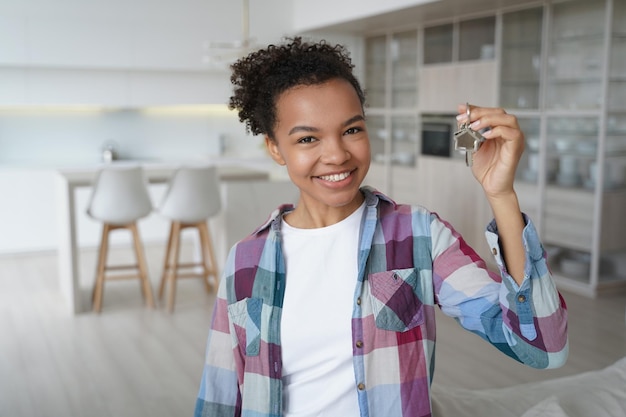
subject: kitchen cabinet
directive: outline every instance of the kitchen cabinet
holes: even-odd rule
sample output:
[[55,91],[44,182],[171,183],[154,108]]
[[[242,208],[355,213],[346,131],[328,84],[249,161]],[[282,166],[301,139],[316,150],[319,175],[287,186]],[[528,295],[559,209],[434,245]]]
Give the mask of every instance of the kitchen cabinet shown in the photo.
[[502,18],[501,79],[499,92],[500,105],[506,108],[539,109],[540,71],[542,45],[543,7],[535,7],[512,13],[505,13]]
[[495,15],[485,17],[463,20],[453,23],[424,28],[424,45],[423,64],[419,69],[420,111],[446,113],[453,111],[459,103],[466,102],[480,103],[485,106],[497,106],[498,69],[495,59]]
[[430,65],[421,67],[419,77],[419,91],[420,111],[427,113],[453,113],[459,103],[467,102],[479,104],[485,106],[496,106],[498,101],[498,67],[496,61],[472,61],[442,65]]
[[417,75],[418,51],[418,40],[417,29],[390,34],[370,37],[365,40],[365,72],[368,113],[368,130],[370,134],[372,155],[372,166],[368,181],[382,191],[392,194],[394,190],[410,188],[393,178],[413,177],[418,148],[418,119],[416,114],[418,91]]
[[[498,81],[494,47],[495,15],[485,17],[429,27],[375,34],[365,38],[365,87],[367,94],[367,122],[370,135],[373,161],[366,182],[404,203],[427,204],[434,209],[438,209],[443,196],[462,196],[465,205],[478,207],[479,211],[472,211],[472,216],[458,210],[459,205],[450,205],[448,199],[445,203],[450,219],[456,219],[460,230],[466,232],[471,243],[479,246],[484,239],[484,227],[491,216],[489,208],[481,205],[482,192],[475,193],[474,180],[461,158],[424,158],[420,156],[420,134],[424,115],[445,114],[444,120],[454,121],[454,113],[458,104],[467,101],[496,106]],[[435,168],[445,162],[458,169],[443,168],[439,171]],[[441,193],[442,187],[451,192]],[[453,173],[459,174],[463,178],[455,177]],[[486,249],[483,255],[490,256]],[[449,175],[439,175],[444,171]],[[458,50],[461,43],[463,51]]]
[[[516,188],[523,211],[530,215],[542,237],[557,284],[565,288],[590,296],[626,289],[626,222],[623,213],[626,202],[626,52],[626,2],[613,0],[564,0],[491,11],[491,15],[429,24],[424,22],[417,28],[416,102],[403,107],[391,101],[390,87],[392,80],[389,44],[395,33],[366,37],[366,43],[379,40],[379,66],[387,83],[381,90],[383,99],[373,102],[369,111],[372,131],[375,165],[369,176],[373,184],[383,184],[382,190],[401,201],[423,203],[436,209],[445,202],[438,198],[442,188],[416,179],[436,177],[445,165],[445,173],[463,175],[450,166],[464,167],[459,159],[421,156],[418,137],[415,163],[409,171],[394,160],[400,145],[393,136],[394,117],[414,116],[418,133],[421,127],[421,115],[431,114],[448,115],[462,102],[501,106],[517,116],[526,138],[526,146],[516,177]],[[463,194],[464,206],[473,207],[471,222],[483,226],[482,220],[488,218],[489,210],[479,190]],[[474,233],[456,208],[445,215],[464,232]],[[481,229],[467,238],[473,245],[479,244]],[[454,190],[459,178],[444,187]],[[366,76],[368,92],[375,81]],[[366,60],[373,59],[371,48],[366,50]]]
[[496,19],[495,14],[483,17],[471,19],[464,19],[456,22],[424,27],[424,58],[423,62],[425,65],[474,60],[490,60],[495,58],[495,35]]
[[551,109],[600,109],[603,103],[602,86],[603,77],[602,68],[606,26],[605,21],[605,1],[586,1],[576,0],[553,5],[549,29],[547,87],[546,108]]
[[523,209],[533,215],[548,253],[550,266],[559,285],[582,294],[593,296],[626,288],[626,273],[623,268],[626,257],[626,222],[623,213],[626,202],[626,107],[623,100],[626,95],[620,88],[626,78],[624,51],[626,8],[623,2],[598,0],[594,1],[573,0],[502,14],[501,103],[522,114],[520,123],[526,134],[526,151],[520,164],[516,185]]
[[450,23],[424,28],[424,64],[431,64],[448,63],[453,61],[454,51],[454,25]]

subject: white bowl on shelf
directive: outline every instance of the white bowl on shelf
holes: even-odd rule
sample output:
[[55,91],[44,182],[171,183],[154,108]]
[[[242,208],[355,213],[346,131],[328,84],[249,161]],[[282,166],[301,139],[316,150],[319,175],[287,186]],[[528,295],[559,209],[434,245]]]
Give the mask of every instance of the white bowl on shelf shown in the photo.
[[539,150],[540,144],[540,138],[536,136],[531,136],[526,139],[528,149],[535,152]]
[[576,142],[575,140],[568,137],[565,137],[561,138],[556,138],[553,142],[555,147],[557,151],[562,152],[564,152],[572,150],[576,146]]

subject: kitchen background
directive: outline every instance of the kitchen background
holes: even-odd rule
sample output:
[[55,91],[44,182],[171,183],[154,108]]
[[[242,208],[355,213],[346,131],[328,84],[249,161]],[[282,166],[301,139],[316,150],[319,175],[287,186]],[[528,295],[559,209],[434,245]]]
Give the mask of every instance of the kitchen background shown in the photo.
[[[226,161],[266,170],[275,178],[285,177],[265,155],[261,138],[249,136],[235,114],[226,109],[230,88],[227,64],[231,50],[214,46],[219,42],[246,41],[249,35],[257,45],[280,41],[283,36],[297,34],[344,43],[351,52],[357,73],[368,91],[368,114],[374,161],[367,181],[400,201],[427,205],[449,220],[484,257],[490,258],[482,233],[490,215],[479,188],[464,165],[462,156],[450,150],[451,142],[436,139],[454,131],[454,113],[458,102],[504,107],[518,116],[527,136],[527,151],[520,166],[517,187],[523,209],[532,215],[552,256],[559,285],[590,296],[625,288],[626,224],[621,213],[626,205],[626,23],[625,0],[517,1],[510,0],[364,1],[255,0],[238,2],[210,0],[158,1],[139,0],[98,3],[64,0],[51,4],[42,0],[0,1],[0,195],[6,196],[0,206],[0,255],[55,250],[58,244],[56,190],[57,170],[97,167],[106,148],[111,146],[117,158],[154,164],[199,161]],[[93,248],[97,243],[96,228],[82,215],[79,245]],[[142,227],[146,241],[162,242],[165,228],[153,218]],[[88,195],[79,196],[79,212]],[[472,207],[470,215],[459,207]]]
[[[171,168],[183,162],[217,162],[269,173],[269,181],[232,181],[225,184],[231,223],[256,223],[276,200],[285,201],[291,196],[284,174],[265,156],[260,138],[248,136],[236,116],[224,107],[231,89],[223,59],[233,51],[211,49],[212,42],[245,41],[244,0],[111,0],[104,2],[73,0],[0,0],[0,334],[0,404],[0,416],[153,416],[191,415],[198,388],[215,294],[207,294],[200,280],[183,280],[178,284],[175,313],[167,312],[162,302],[154,309],[145,308],[135,282],[107,284],[102,314],[88,313],[101,225],[84,215],[90,187],[78,188],[75,197],[78,249],[68,251],[64,231],[69,223],[61,173],[93,173],[101,166],[105,146],[113,145],[121,164],[139,162],[150,169]],[[450,150],[456,105],[461,102],[502,106],[518,116],[528,138],[516,185],[523,209],[532,215],[549,252],[549,262],[568,305],[570,356],[565,366],[554,370],[532,370],[500,354],[437,310],[437,369],[434,382],[450,400],[450,387],[474,389],[502,388],[599,370],[625,356],[624,314],[626,278],[626,188],[618,167],[626,158],[626,0],[249,0],[249,34],[259,45],[278,41],[284,34],[299,34],[347,44],[368,93],[368,120],[374,159],[367,181],[403,202],[424,204],[449,220],[488,260],[491,256],[484,242],[484,225],[492,216],[461,155]],[[154,213],[139,223],[154,289],[160,279],[169,224]],[[64,276],[72,269],[84,312],[70,307]],[[133,259],[126,240],[112,246],[113,262]],[[153,202],[159,202],[165,183],[150,186]],[[605,398],[600,387],[584,384],[586,392]],[[182,255],[194,255],[195,242],[187,239]],[[229,216],[216,219],[227,225]]]

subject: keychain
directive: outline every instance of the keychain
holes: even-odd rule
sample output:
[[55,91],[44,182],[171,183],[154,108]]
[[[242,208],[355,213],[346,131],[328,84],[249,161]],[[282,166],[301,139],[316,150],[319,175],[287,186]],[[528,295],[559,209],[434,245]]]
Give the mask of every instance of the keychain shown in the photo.
[[470,104],[466,102],[467,121],[462,124],[459,130],[454,133],[455,150],[465,152],[466,162],[467,166],[471,167],[473,163],[473,154],[478,151],[482,143],[485,139],[480,132],[471,129],[470,124]]

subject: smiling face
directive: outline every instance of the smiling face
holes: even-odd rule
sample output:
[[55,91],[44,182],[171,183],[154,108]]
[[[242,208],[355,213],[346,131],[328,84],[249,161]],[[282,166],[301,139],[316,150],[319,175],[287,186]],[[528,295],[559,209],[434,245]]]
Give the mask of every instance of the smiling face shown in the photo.
[[321,227],[338,222],[353,212],[364,200],[359,188],[367,173],[370,162],[370,146],[363,111],[358,95],[350,83],[342,79],[333,79],[322,84],[297,86],[282,93],[276,101],[277,122],[274,128],[274,139],[266,138],[268,149],[273,159],[278,163],[285,166],[292,181],[300,189],[300,199],[296,209],[286,218],[293,226],[306,228]]

